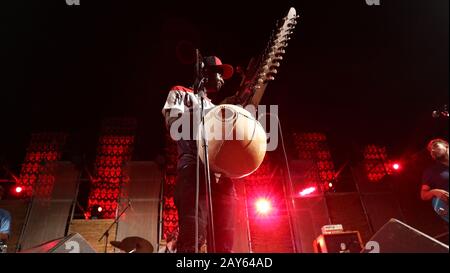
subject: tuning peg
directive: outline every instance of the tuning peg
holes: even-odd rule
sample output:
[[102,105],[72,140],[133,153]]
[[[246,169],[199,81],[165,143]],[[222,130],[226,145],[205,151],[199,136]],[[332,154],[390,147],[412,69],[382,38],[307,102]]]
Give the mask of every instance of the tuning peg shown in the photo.
[[266,81],[270,81],[275,80],[275,77],[270,75],[271,76],[267,76]]
[[268,58],[269,56],[272,60],[272,63],[276,61],[278,60],[276,59],[281,57],[280,61],[282,59],[282,55],[286,52],[285,51],[284,49],[279,49],[275,51],[274,51],[269,54],[268,53]]
[[282,43],[283,44],[278,47],[281,49],[283,49],[287,47],[288,45],[289,44],[285,41]]
[[281,43],[284,38],[286,34],[282,34],[284,35],[280,35],[277,40],[274,40],[274,42],[279,43],[280,41]]
[[285,50],[284,49],[280,49],[276,52],[275,53],[276,58],[277,57],[281,57],[282,54],[285,54]]
[[270,69],[274,69],[280,67],[280,63],[279,62],[275,62],[271,64],[273,65],[270,66]]
[[268,57],[267,58],[271,60],[276,57],[276,52],[272,52],[266,56]]
[[296,25],[297,23],[297,22],[296,18],[291,18],[289,24],[287,25],[291,24],[289,25]]
[[279,62],[284,59],[283,58],[282,56],[277,56],[271,61],[275,62]]
[[273,75],[277,74],[278,71],[275,69],[271,69],[268,74]]
[[259,84],[263,84],[264,83],[264,79],[260,78],[258,78],[257,83]]

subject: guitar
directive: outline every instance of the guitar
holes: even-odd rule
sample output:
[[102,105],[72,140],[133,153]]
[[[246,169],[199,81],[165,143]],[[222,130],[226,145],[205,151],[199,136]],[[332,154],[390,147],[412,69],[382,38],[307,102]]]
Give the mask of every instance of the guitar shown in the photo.
[[[204,122],[205,128],[215,128],[220,137],[210,139],[208,143],[208,160],[210,168],[215,172],[223,174],[231,178],[241,178],[249,175],[255,171],[263,161],[267,148],[267,135],[259,121],[244,107],[250,104],[256,108],[259,103],[267,85],[277,73],[289,39],[297,22],[297,16],[294,8],[290,8],[288,14],[281,19],[272,35],[266,48],[258,58],[251,59],[248,68],[244,73],[241,69],[242,80],[237,92],[232,96],[227,98],[205,115]],[[201,161],[205,162],[204,144],[198,143],[198,151]],[[198,139],[202,139],[199,135]]]
[[[448,204],[448,200],[446,201],[440,198],[436,197],[435,196],[432,200],[432,204],[433,208],[438,215],[444,220],[448,223],[449,221],[448,211],[449,209]],[[448,193],[447,191],[447,195],[448,197]]]
[[240,87],[234,96],[235,104],[239,104],[243,107],[250,104],[256,107],[259,103],[269,82],[275,79],[275,75],[277,74],[287,46],[294,29],[297,23],[297,17],[295,8],[291,7],[287,15],[277,22],[277,28],[273,31],[265,50],[256,58],[251,59],[245,71],[239,68],[238,71],[242,76]]

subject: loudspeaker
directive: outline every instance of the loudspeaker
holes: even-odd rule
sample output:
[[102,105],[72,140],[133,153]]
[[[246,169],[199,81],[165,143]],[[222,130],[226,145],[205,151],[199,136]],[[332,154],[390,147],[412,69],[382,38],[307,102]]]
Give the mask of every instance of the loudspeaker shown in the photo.
[[415,229],[396,219],[392,218],[376,232],[367,244],[363,252],[398,253],[449,253],[449,246],[444,244],[437,240]]
[[49,241],[34,247],[22,251],[19,253],[97,253],[94,249],[79,233],[74,233],[64,237]]
[[323,234],[318,237],[313,243],[314,252],[317,253],[360,253],[363,248],[362,240],[358,231],[348,231],[344,232],[340,232],[328,234]]

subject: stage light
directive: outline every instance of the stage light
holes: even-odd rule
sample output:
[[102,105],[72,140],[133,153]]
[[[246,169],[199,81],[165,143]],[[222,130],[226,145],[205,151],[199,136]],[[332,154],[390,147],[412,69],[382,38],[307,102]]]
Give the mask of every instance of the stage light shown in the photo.
[[303,197],[304,196],[306,196],[316,191],[316,187],[310,187],[306,188],[301,191],[300,191],[299,195]]
[[331,182],[329,182],[328,185],[329,188],[332,188],[333,187],[333,183]]
[[392,166],[393,169],[397,171],[401,168],[400,164],[398,163],[394,163]]
[[98,205],[95,205],[91,208],[90,213],[90,218],[93,219],[103,219],[104,217],[103,209],[102,207]]
[[266,215],[272,210],[272,206],[270,201],[265,198],[258,198],[255,203],[256,211],[257,213],[262,215]]
[[24,189],[20,186],[18,186],[15,188],[15,192],[18,194],[20,194],[23,190]]

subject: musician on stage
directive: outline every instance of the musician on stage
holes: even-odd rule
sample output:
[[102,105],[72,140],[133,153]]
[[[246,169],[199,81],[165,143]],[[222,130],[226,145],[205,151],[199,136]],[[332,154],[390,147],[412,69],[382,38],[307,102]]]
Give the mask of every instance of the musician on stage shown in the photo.
[[[194,93],[194,89],[201,89],[206,90],[204,104],[205,113],[215,106],[210,97],[218,92],[224,84],[224,80],[231,78],[234,69],[231,65],[223,64],[220,59],[214,56],[203,57],[202,75],[196,84],[201,84],[200,88],[192,87],[175,86],[170,91],[162,111],[165,118],[165,123],[168,130],[179,128],[181,119],[190,121],[188,125],[184,122],[181,126],[189,126],[189,136],[176,141],[178,150],[177,173],[174,196],[175,204],[178,210],[179,230],[179,235],[177,239],[177,253],[195,252],[195,221],[198,220],[198,229],[199,233],[198,250],[206,243],[209,248],[207,234],[208,214],[206,200],[206,183],[204,177],[204,167],[201,160],[199,166],[199,207],[198,218],[195,217],[195,205],[197,170],[197,143],[193,135],[193,124],[199,125],[199,121],[193,123],[193,111],[199,111],[201,104],[201,98],[199,93]],[[228,178],[211,172],[211,184],[215,241],[216,252],[231,252],[233,247],[234,225],[234,207],[236,194],[232,180]]]
[[[7,242],[10,236],[11,217],[10,213],[6,210],[0,208],[0,253],[2,253],[6,252],[6,248]],[[0,200],[2,200],[5,192],[4,193],[4,189],[0,184]]]
[[430,200],[434,197],[441,199],[447,203],[448,203],[449,179],[449,146],[448,142],[442,139],[437,138],[430,141],[427,148],[430,153],[431,157],[435,160],[435,163],[424,171],[421,192],[421,200]]

